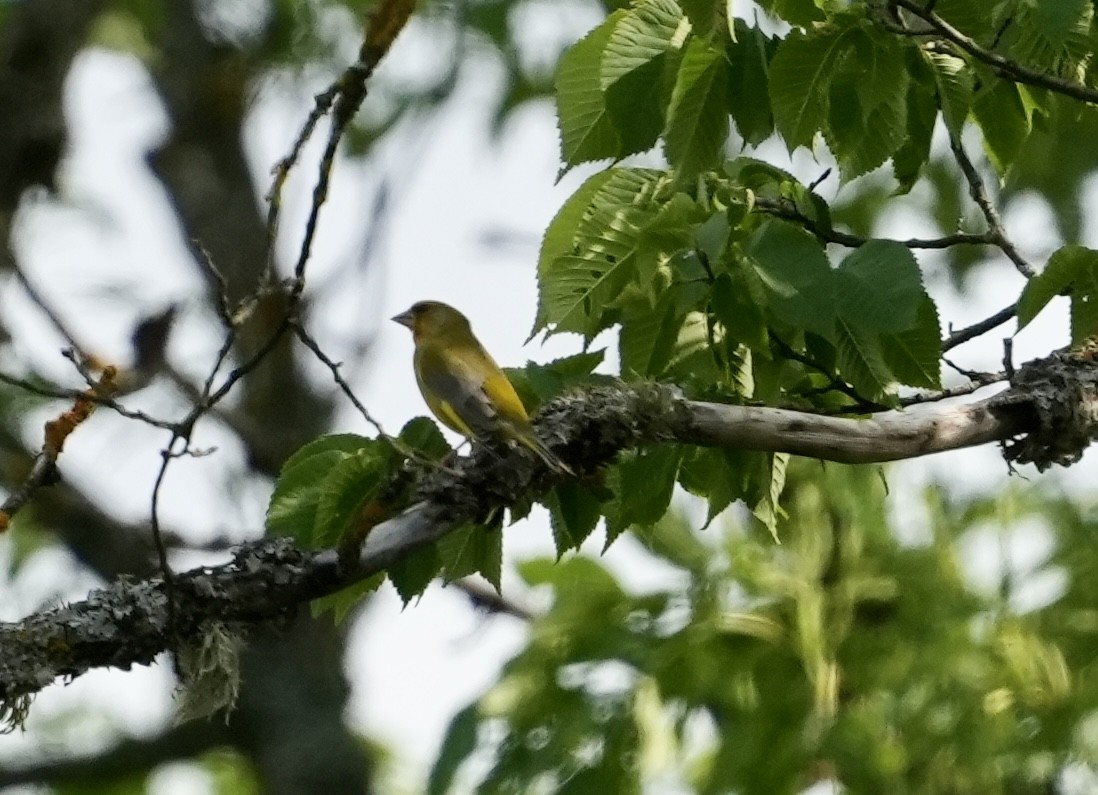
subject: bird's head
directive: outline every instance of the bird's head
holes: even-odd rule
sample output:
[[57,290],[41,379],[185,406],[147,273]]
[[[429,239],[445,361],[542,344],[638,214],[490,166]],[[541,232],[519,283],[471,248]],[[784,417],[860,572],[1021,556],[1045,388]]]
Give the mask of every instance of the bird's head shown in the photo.
[[428,300],[417,302],[404,312],[393,317],[393,321],[405,326],[412,331],[413,337],[417,341],[425,337],[429,338],[438,335],[446,335],[452,337],[459,334],[470,333],[470,323],[464,315],[453,307],[441,302]]

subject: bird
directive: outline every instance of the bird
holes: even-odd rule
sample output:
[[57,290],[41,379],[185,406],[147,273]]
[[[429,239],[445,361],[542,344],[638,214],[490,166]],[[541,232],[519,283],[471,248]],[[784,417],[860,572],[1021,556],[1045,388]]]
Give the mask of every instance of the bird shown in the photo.
[[524,406],[509,379],[474,335],[469,320],[457,309],[439,301],[425,300],[416,303],[391,319],[411,330],[415,346],[413,366],[420,392],[431,411],[443,424],[474,442],[499,439],[520,444],[534,453],[554,472],[573,475],[571,468],[541,441],[531,423]]

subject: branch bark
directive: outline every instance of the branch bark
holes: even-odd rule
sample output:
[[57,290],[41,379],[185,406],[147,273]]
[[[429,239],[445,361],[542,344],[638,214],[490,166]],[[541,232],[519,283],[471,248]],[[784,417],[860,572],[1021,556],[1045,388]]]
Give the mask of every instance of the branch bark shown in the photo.
[[689,427],[679,438],[702,445],[788,453],[849,464],[876,463],[906,459],[1003,440],[1024,431],[1024,412],[1002,412],[991,400],[953,407],[937,407],[931,411],[884,412],[863,420],[852,420],[779,409],[734,406],[706,403],[691,403]]

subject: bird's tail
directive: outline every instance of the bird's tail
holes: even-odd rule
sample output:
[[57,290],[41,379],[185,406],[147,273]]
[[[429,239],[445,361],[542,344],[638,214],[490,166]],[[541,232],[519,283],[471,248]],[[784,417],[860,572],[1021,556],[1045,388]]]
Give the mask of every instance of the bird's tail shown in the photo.
[[532,451],[551,469],[555,472],[575,477],[575,473],[564,461],[545,445],[531,427],[528,433],[519,434],[516,440]]

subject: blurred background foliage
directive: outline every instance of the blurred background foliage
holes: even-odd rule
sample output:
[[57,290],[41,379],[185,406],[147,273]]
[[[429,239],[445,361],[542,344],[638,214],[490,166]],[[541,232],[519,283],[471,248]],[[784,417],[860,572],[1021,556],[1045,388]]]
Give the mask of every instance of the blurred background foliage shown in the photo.
[[[676,511],[636,536],[678,587],[629,590],[600,561],[581,555],[518,564],[531,601],[546,607],[529,622],[529,646],[505,666],[498,683],[454,719],[430,779],[430,791],[792,793],[838,784],[852,792],[1033,793],[1098,791],[1098,695],[1095,676],[1098,623],[1098,553],[1095,508],[1064,496],[1053,481],[1000,483],[991,494],[959,497],[936,485],[903,502],[887,493],[888,470],[798,462],[788,472],[781,545],[734,511],[703,531],[704,511],[680,495]],[[266,166],[252,168],[243,130],[259,106],[280,90],[299,101],[328,84],[355,56],[368,3],[314,0],[17,0],[0,4],[0,260],[9,281],[20,281],[19,209],[58,194],[69,132],[63,111],[64,79],[74,58],[87,48],[109,48],[138,58],[162,98],[172,129],[146,160],[178,217],[179,235],[209,287],[204,321],[216,324],[216,288],[202,263],[206,252],[223,270],[234,298],[245,294],[266,265],[261,198],[267,190]],[[384,777],[389,753],[347,729],[343,631],[305,617],[254,639],[246,656],[242,700],[227,723],[168,725],[152,736],[107,742],[94,754],[54,754],[0,763],[0,785],[40,784],[60,793],[146,792],[151,771],[169,760],[188,760],[208,771],[217,793],[397,791]],[[403,45],[432,57],[395,59],[379,72],[348,140],[346,157],[368,160],[386,143],[431,127],[468,82],[484,83],[486,63],[497,78],[481,111],[492,136],[507,136],[509,119],[526,104],[550,102],[555,67],[565,48],[621,3],[539,0],[423,2]],[[1061,98],[1044,103],[998,196],[1007,211],[1021,199],[1038,199],[1060,242],[1085,242],[1098,119]],[[148,573],[153,566],[148,527],[116,516],[108,497],[64,483],[8,534],[9,583],[33,559],[61,546],[93,577]],[[286,349],[248,380],[245,395],[218,420],[239,439],[249,470],[233,477],[266,483],[300,444],[331,427],[328,383],[302,371],[300,350]],[[891,203],[896,183],[878,170],[847,184],[831,205],[836,224],[869,237],[898,220],[945,234],[974,221],[947,147],[936,141],[926,178],[910,195]],[[43,404],[5,388],[0,416],[0,473],[6,486],[19,483],[37,446],[25,416]],[[922,261],[964,295],[994,253],[989,248],[957,247]],[[788,29],[761,11],[812,18],[821,3],[785,0],[737,3],[735,12],[781,34]],[[1,317],[4,361],[37,378],[35,345],[28,331]],[[789,164],[810,181],[830,165],[826,155]],[[260,311],[235,356],[260,337],[271,315]],[[389,220],[381,190],[373,199],[372,230]],[[744,151],[773,157],[782,147],[771,137]],[[368,318],[358,350],[366,367],[373,318]],[[1040,553],[1019,556],[1012,552],[1023,535]],[[168,374],[186,404],[186,374]],[[369,248],[358,239],[348,245],[348,259]],[[65,720],[95,720],[73,711]]]
[[[1089,792],[1096,785],[1095,706],[1098,702],[1094,641],[1095,515],[1047,487],[1010,486],[993,495],[955,500],[937,486],[915,495],[903,509],[889,497],[883,469],[800,462],[790,468],[782,545],[735,517],[699,535],[689,512],[672,513],[640,535],[649,553],[672,569],[675,588],[629,591],[594,559],[530,560],[518,567],[528,586],[551,593],[552,607],[531,622],[529,647],[507,664],[497,685],[455,718],[432,780],[432,792],[445,792],[473,750],[492,760],[479,791],[771,793],[809,791],[896,792]],[[1019,558],[1010,551],[1023,537],[1042,551]]]

